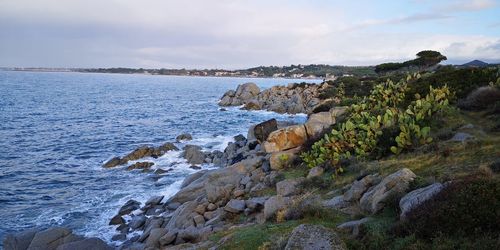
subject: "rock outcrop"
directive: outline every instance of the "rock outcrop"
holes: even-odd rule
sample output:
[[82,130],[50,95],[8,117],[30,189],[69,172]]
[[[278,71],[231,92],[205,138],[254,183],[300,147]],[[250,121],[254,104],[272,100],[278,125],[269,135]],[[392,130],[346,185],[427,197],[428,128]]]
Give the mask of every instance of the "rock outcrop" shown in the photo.
[[4,250],[22,250],[26,249],[30,250],[43,249],[72,250],[82,250],[86,249],[105,250],[114,249],[109,246],[103,241],[97,238],[85,238],[81,236],[73,234],[70,229],[59,227],[54,227],[43,230],[31,230],[15,234],[7,235],[3,242]]
[[218,105],[225,106],[236,106],[245,105],[244,109],[262,109],[282,113],[296,114],[297,113],[311,113],[314,108],[320,103],[320,99],[318,97],[322,90],[323,90],[329,86],[325,83],[321,84],[290,84],[287,86],[275,86],[262,91],[253,83],[246,83],[237,87],[236,91],[231,90],[226,92],[221,99]]
[[167,152],[173,150],[179,150],[173,143],[168,142],[158,147],[143,146],[136,149],[122,158],[118,157],[115,157],[103,164],[103,168],[110,168],[125,164],[129,161],[132,161],[147,157],[151,157],[156,158],[161,156]]
[[239,85],[236,90],[237,91],[230,90],[225,93],[219,103],[219,105],[224,106],[238,106],[243,105],[248,103],[252,100],[255,100],[260,92],[260,88],[254,83],[244,83],[246,84]]

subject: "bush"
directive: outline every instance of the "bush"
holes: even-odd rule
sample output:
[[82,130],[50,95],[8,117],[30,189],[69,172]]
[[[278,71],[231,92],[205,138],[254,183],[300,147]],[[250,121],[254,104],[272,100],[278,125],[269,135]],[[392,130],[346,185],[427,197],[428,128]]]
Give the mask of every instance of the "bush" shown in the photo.
[[[347,121],[337,123],[331,133],[326,135],[312,146],[310,151],[302,154],[302,158],[309,168],[327,163],[331,164],[337,173],[343,173],[341,162],[353,156],[362,157],[372,154],[379,155],[385,153],[389,149],[396,154],[404,150],[410,149],[415,146],[429,143],[433,139],[429,136],[430,128],[428,124],[431,116],[443,110],[448,104],[447,98],[450,93],[447,87],[436,89],[430,88],[429,94],[423,98],[416,96],[416,100],[406,107],[402,107],[408,85],[405,80],[395,83],[389,80],[385,83],[377,85],[372,90],[370,96],[366,97],[358,104],[354,104],[349,107]],[[377,146],[386,147],[376,151]],[[410,75],[407,80],[411,79]]]
[[458,103],[458,106],[463,109],[470,110],[481,110],[493,106],[497,103],[500,103],[500,91],[498,88],[490,86],[485,86],[477,89],[473,91],[463,100]]
[[430,239],[440,234],[451,236],[467,236],[485,234],[499,235],[500,231],[500,181],[495,179],[489,179],[477,177],[469,177],[462,180],[456,181],[448,185],[439,193],[429,200],[407,214],[407,221],[403,226],[407,234],[415,234],[418,238]]

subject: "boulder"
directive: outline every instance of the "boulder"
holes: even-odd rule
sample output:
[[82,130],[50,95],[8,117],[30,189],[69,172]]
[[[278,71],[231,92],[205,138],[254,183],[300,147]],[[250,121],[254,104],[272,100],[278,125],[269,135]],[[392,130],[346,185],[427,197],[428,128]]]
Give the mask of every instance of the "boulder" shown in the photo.
[[360,233],[362,226],[371,220],[369,217],[365,217],[365,218],[358,220],[346,222],[341,224],[342,225],[337,226],[337,229],[339,229],[349,233],[354,237],[358,237],[358,236]]
[[293,229],[291,234],[285,247],[285,250],[295,250],[299,249],[308,250],[324,249],[341,250],[347,249],[345,245],[337,234],[332,230],[319,225],[302,224]]
[[266,152],[269,153],[277,152],[286,150],[298,147],[304,144],[308,138],[307,135],[306,130],[304,125],[294,125],[272,132],[264,143],[263,146]]
[[71,242],[58,246],[56,250],[86,250],[90,249],[95,250],[110,250],[114,249],[106,244],[105,242],[98,238],[90,238],[82,240],[79,241]]
[[171,218],[166,227],[169,230],[183,229],[188,227],[190,226],[194,226],[194,215],[196,215],[195,210],[198,204],[196,201],[193,200],[191,201],[186,202],[177,208],[172,214]]
[[278,130],[278,125],[276,119],[271,119],[264,122],[258,124],[253,127],[253,132],[252,129],[249,131],[249,135],[247,136],[250,141],[250,137],[254,137],[261,143],[267,140],[268,136],[273,132],[277,130]]
[[185,178],[181,185],[181,189],[187,186],[202,176],[208,171],[206,170],[202,171],[199,171],[190,175]]
[[272,218],[275,214],[278,211],[285,208],[291,204],[291,198],[278,195],[274,196],[272,196],[264,202],[264,217],[266,220]]
[[364,177],[360,180],[355,180],[351,186],[344,194],[343,199],[346,201],[350,202],[354,201],[358,201],[361,197],[368,189],[370,187],[380,182],[380,178],[377,173],[373,175],[368,175]]
[[412,171],[406,168],[404,168],[384,178],[381,182],[364,193],[360,200],[360,207],[363,212],[369,214],[374,214],[378,212],[385,207],[385,202],[392,200],[390,199],[395,200],[403,196],[406,192],[409,187],[409,184],[416,176]]
[[71,230],[65,228],[59,227],[54,227],[43,231],[37,232],[33,238],[28,248],[29,249],[56,249],[59,245],[63,244],[64,238],[71,234]]
[[109,225],[117,225],[124,224],[125,222],[125,221],[121,215],[117,215],[115,216],[110,220]]
[[233,199],[229,201],[224,208],[224,210],[233,213],[240,213],[244,211],[246,204],[245,206],[245,201],[241,200]]
[[200,164],[204,163],[206,157],[205,156],[205,152],[204,154],[201,150],[201,147],[194,145],[186,145],[184,148],[184,152],[182,156],[186,159],[188,163],[193,164]]
[[465,141],[474,139],[474,136],[470,135],[472,134],[461,132],[457,132],[450,140],[450,141],[459,142],[465,142]]
[[226,92],[221,99],[219,103],[219,105],[224,106],[237,106],[242,105],[253,99],[255,99],[260,92],[260,90],[258,86],[254,83],[244,83],[246,84],[238,85],[238,86],[235,92],[231,90]]
[[35,229],[34,229],[26,231],[15,234],[8,234],[3,240],[3,247],[7,250],[16,250],[27,249],[29,246],[35,235],[38,231]]
[[400,199],[399,206],[401,211],[400,218],[401,220],[405,220],[408,212],[417,207],[424,202],[440,192],[440,191],[446,186],[440,183],[434,183],[434,184],[418,189],[412,191],[407,194]]
[[299,146],[298,148],[296,148],[280,152],[276,152],[272,153],[269,160],[270,168],[272,170],[280,170],[288,166],[294,161],[296,160],[301,149]]
[[185,141],[189,141],[193,139],[191,134],[185,133],[183,133],[176,137],[176,141],[178,142]]
[[149,236],[146,241],[145,244],[146,247],[160,248],[160,238],[162,238],[166,233],[167,235],[168,230],[164,228],[155,228],[151,230]]
[[141,203],[137,201],[133,200],[128,200],[120,209],[118,213],[119,215],[123,215],[128,214],[131,212],[140,208]]
[[330,112],[321,112],[319,113],[311,114],[307,121],[305,125],[306,130],[309,137],[314,139],[318,139],[326,129],[330,128],[334,123],[335,125],[335,119]]
[[169,231],[159,239],[160,244],[161,246],[165,246],[171,244],[175,239],[177,235],[177,232],[171,232]]
[[168,201],[182,203],[189,201],[195,200],[198,198],[207,198],[208,202],[216,203],[224,199],[228,199],[230,197],[233,190],[229,190],[230,186],[234,187],[239,186],[240,179],[242,178],[262,164],[263,157],[253,157],[241,161],[228,167],[208,171],[200,177],[193,181],[188,185],[183,188],[172,197]]
[[323,175],[324,171],[324,169],[322,167],[318,166],[313,168],[309,171],[309,172],[307,176],[308,179],[315,177],[319,177],[319,176]]
[[154,206],[160,204],[164,197],[165,196],[161,195],[159,196],[154,196],[148,199],[145,204],[147,206]]
[[298,187],[301,182],[305,179],[303,178],[299,178],[295,179],[289,179],[281,181],[276,184],[277,194],[277,195],[284,196],[290,196],[296,194],[300,191]]
[[131,222],[129,223],[129,227],[134,230],[137,229],[138,229],[145,225],[146,219],[147,218],[143,215],[139,215],[141,216],[136,216],[132,218]]

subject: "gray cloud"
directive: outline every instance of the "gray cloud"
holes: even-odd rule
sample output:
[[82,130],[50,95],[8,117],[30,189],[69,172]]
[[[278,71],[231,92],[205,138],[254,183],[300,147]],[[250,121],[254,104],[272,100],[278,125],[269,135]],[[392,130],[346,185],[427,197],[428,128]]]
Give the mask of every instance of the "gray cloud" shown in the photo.
[[[389,32],[377,26],[390,26],[407,27],[412,24],[450,19],[449,14],[421,13],[389,17],[385,19],[370,19],[351,24],[351,19],[360,19],[346,16],[344,9],[325,7],[300,0],[292,3],[284,0],[270,1],[223,0],[159,1],[152,0],[140,1],[125,0],[119,1],[59,1],[53,0],[35,1],[26,0],[0,1],[0,66],[95,67],[136,67],[241,68],[259,65],[285,65],[301,63],[356,64],[373,64],[388,60],[412,58],[416,52],[422,49],[443,49],[449,52],[448,56],[487,56],[492,50],[476,50],[498,41],[498,37],[463,35],[448,36],[408,31]],[[466,44],[460,48],[452,46],[456,41]]]

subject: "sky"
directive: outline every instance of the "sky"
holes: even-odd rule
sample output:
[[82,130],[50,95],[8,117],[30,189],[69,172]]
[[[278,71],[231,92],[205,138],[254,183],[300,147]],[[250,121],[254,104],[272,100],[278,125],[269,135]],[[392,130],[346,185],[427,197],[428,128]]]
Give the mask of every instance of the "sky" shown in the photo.
[[259,66],[301,64],[372,65],[390,61],[402,61],[414,58],[417,52],[428,49],[437,50],[448,57],[448,63],[462,63],[475,59],[491,62],[500,62],[500,0],[363,0],[355,1],[319,0],[96,0],[0,0],[0,67],[65,67],[80,68],[113,67],[156,68],[213,68],[238,69]]

